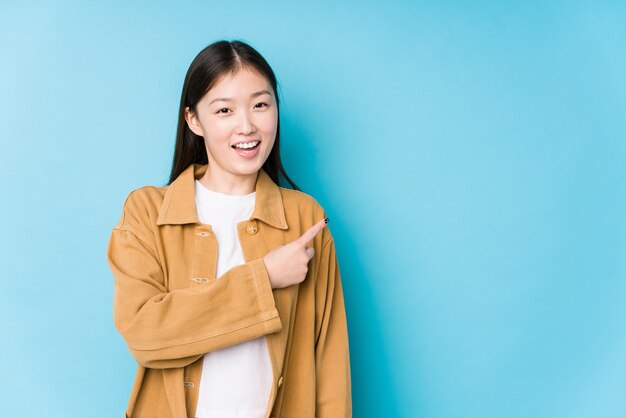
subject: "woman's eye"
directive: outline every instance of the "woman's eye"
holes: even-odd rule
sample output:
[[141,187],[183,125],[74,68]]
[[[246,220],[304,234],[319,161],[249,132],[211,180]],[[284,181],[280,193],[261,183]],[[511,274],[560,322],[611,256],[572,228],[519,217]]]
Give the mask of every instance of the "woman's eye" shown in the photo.
[[216,112],[219,113],[225,113],[227,112],[222,112],[222,110],[230,110],[227,108],[224,108],[220,109]]
[[259,103],[258,102],[257,106],[260,105],[264,105],[264,107],[265,107],[269,106],[265,103],[263,102]]

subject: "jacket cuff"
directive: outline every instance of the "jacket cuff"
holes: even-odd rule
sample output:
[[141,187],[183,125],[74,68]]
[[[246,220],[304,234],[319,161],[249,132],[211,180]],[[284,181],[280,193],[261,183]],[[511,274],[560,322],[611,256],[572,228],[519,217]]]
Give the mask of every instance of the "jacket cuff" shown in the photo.
[[263,259],[261,258],[253,260],[249,263],[258,292],[259,297],[258,298],[260,310],[268,320],[265,324],[268,331],[273,332],[281,330],[282,327],[278,311],[275,305],[275,301],[271,285],[271,281]]

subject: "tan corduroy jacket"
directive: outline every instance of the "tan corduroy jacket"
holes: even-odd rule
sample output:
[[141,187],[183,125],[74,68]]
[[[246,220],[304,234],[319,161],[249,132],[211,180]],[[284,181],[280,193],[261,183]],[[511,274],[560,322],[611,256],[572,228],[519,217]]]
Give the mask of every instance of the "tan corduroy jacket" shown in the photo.
[[204,353],[265,335],[273,371],[272,388],[265,417],[300,418],[340,418],[352,416],[350,363],[347,323],[339,267],[336,257],[334,240],[328,225],[307,245],[315,249],[305,280],[299,284],[273,290],[262,257],[277,246],[286,244],[298,238],[316,222],[326,217],[325,209],[313,198],[302,192],[277,186],[262,168],[257,176],[255,205],[251,218],[238,224],[237,229],[245,263],[232,268],[216,280],[216,269],[218,245],[210,224],[201,224],[196,214],[194,181],[205,173],[207,165],[191,164],[168,187],[144,186],[131,191],[124,202],[121,218],[112,230],[107,250],[107,260],[114,277],[113,317],[115,326],[125,341],[138,366],[125,417],[136,418],[194,417]]

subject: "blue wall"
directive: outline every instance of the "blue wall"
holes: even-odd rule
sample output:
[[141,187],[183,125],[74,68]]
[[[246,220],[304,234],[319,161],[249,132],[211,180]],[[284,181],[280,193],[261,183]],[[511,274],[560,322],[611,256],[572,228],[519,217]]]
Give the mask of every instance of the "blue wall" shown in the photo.
[[184,75],[192,59],[203,47],[220,38],[243,39],[258,49],[274,67],[281,85],[284,163],[290,176],[328,210],[340,260],[349,323],[355,417],[493,418],[538,417],[626,417],[626,7],[623,2],[350,2],[171,2],[51,3],[17,1],[0,3],[0,164],[2,204],[0,313],[2,369],[0,415],[27,417],[121,417],[137,367],[112,323],[112,275],[105,261],[106,244],[126,194],[135,187],[166,182],[172,158],[177,111]]

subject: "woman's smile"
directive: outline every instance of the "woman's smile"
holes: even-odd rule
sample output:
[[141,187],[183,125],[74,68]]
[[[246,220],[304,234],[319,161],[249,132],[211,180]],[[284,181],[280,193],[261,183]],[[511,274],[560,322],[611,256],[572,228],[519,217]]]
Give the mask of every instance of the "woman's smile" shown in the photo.
[[231,146],[237,154],[243,158],[247,159],[251,159],[255,157],[259,153],[260,145],[261,141],[252,141],[248,142],[244,142]]

